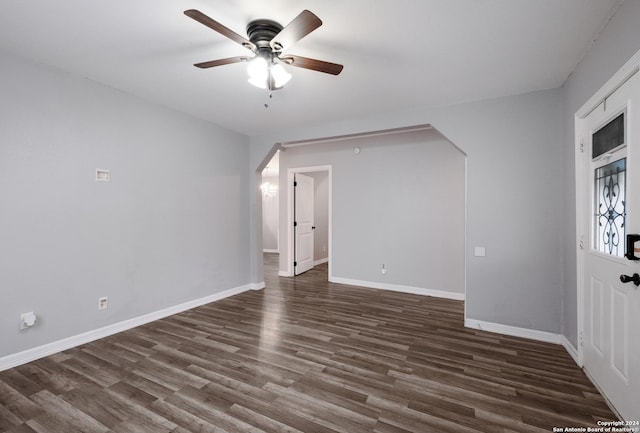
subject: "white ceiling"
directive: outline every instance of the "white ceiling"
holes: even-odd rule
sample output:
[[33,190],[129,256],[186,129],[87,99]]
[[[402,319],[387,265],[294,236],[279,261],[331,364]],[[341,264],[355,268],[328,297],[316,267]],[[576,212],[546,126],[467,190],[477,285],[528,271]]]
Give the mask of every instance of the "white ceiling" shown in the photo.
[[[119,0],[99,1],[77,0],[2,0],[0,7],[0,49],[59,68],[248,135],[256,135],[291,126],[322,123],[419,106],[438,106],[560,87],[616,9],[621,0],[271,0]],[[267,92],[247,84],[245,64],[234,64],[203,70],[193,67],[193,63],[249,53],[245,49],[186,16],[182,11],[195,8],[244,36],[247,22],[257,18],[269,18],[286,25],[305,8],[322,18],[324,24],[287,52],[345,65],[342,75],[336,76],[290,67],[293,78],[285,88],[274,92],[270,101]]]

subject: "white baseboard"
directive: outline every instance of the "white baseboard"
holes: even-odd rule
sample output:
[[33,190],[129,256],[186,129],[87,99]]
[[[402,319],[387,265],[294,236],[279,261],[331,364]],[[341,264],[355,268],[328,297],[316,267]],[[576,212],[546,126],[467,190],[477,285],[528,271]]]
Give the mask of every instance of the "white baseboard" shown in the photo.
[[293,276],[290,272],[286,271],[279,271],[278,274],[278,276],[283,277],[291,277]]
[[232,296],[239,294],[252,289],[254,285],[250,284],[217,293],[198,299],[150,313],[90,331],[10,355],[0,357],[0,371],[15,367],[83,344],[143,325],[150,322],[157,320],[191,309]]
[[263,252],[266,253],[279,253],[279,250],[277,249],[263,249]]
[[549,332],[517,327],[495,323],[465,318],[465,327],[497,333],[512,336],[530,339],[545,342],[561,345],[561,335]]
[[251,290],[261,290],[265,288],[266,286],[265,282],[263,281],[264,282],[250,284],[249,286]]
[[349,279],[338,277],[330,277],[329,280],[334,283],[385,290],[428,296],[457,300],[465,300],[465,294],[444,291],[421,288],[399,285],[374,282]]
[[582,363],[580,360],[577,348],[575,348],[567,338],[563,335],[561,337],[561,344],[573,359],[575,362],[579,367],[583,367]]
[[317,266],[328,262],[328,257],[321,259],[314,261],[314,266]]

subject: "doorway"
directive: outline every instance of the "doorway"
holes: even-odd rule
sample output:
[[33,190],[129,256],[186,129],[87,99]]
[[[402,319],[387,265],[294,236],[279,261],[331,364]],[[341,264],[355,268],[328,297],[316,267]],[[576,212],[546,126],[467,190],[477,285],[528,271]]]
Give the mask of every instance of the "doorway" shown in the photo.
[[640,334],[640,291],[631,278],[640,273],[640,261],[634,255],[640,256],[640,243],[632,236],[640,233],[640,196],[637,189],[640,184],[640,139],[637,132],[640,128],[640,74],[633,73],[612,81],[609,88],[576,115],[576,139],[578,143],[576,158],[576,174],[578,245],[578,359],[588,374],[624,420],[636,420],[640,418],[640,409],[636,394],[640,386],[640,347],[636,343]]
[[291,168],[287,169],[287,219],[286,224],[287,230],[285,234],[288,241],[289,247],[285,256],[281,258],[281,268],[287,269],[280,276],[291,276],[298,275],[322,264],[327,263],[327,279],[330,274],[331,259],[331,166],[322,166]]
[[[261,172],[260,185],[262,200],[262,229],[263,239],[262,258],[263,272],[272,276],[294,276],[314,268],[328,277],[330,245],[330,181],[331,166],[289,168],[286,176],[280,176],[280,150],[274,149],[271,159],[267,160]],[[298,222],[296,232],[286,232],[281,236],[282,226],[293,227],[293,221]],[[280,241],[295,246],[284,250],[284,258],[280,257]],[[292,187],[296,177],[307,180],[301,183],[299,188]],[[292,265],[285,271],[279,270],[281,261]],[[294,190],[298,197],[298,219],[294,214],[296,210]],[[280,196],[285,193],[289,201],[281,203]],[[306,205],[307,215],[301,215],[302,208]],[[300,188],[306,185],[305,192]],[[281,187],[286,188],[281,194]]]
[[465,299],[466,283],[466,154],[431,125],[420,125],[412,127],[297,142],[276,143],[259,168],[264,168],[277,148],[281,150],[280,183],[280,259],[279,276],[290,277],[294,276],[293,202],[293,174],[325,170],[329,172],[329,212],[326,268],[330,282],[461,300]]

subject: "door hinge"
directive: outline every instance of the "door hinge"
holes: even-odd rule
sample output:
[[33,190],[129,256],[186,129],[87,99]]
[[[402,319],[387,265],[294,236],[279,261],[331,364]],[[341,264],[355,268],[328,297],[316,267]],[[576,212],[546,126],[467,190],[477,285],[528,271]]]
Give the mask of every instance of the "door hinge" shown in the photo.
[[296,187],[297,187],[297,181],[294,181],[293,186]]
[[293,226],[294,224],[294,227],[297,227],[297,222],[294,222]]
[[297,261],[294,261],[294,267],[297,267]]
[[580,332],[578,338],[578,344],[579,346],[583,346],[584,345],[584,341],[583,332]]
[[581,139],[580,144],[580,152],[583,153],[584,153],[584,141],[585,140]]

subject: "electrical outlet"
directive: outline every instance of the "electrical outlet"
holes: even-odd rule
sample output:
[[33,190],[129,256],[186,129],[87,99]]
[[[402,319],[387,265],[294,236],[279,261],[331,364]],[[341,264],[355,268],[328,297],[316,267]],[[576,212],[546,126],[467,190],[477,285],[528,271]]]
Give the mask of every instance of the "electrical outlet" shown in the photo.
[[31,327],[35,325],[37,320],[37,318],[34,312],[26,312],[28,313],[24,313],[20,314],[20,330],[23,330]]
[[387,271],[386,265],[384,264],[382,264],[381,273],[382,275],[386,275]]
[[108,308],[108,297],[100,297],[98,303],[98,309],[100,310],[104,310]]

